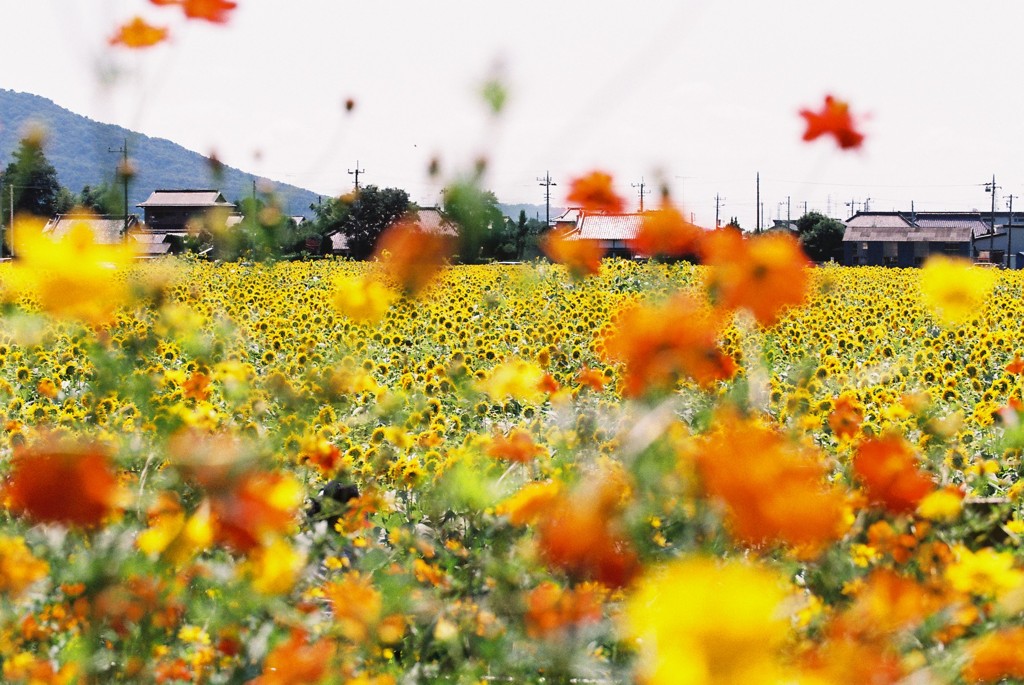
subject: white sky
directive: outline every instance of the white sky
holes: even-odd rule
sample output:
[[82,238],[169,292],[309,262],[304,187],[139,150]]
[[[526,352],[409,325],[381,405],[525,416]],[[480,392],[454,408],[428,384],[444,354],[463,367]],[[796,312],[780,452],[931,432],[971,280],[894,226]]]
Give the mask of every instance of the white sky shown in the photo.
[[[435,203],[444,179],[456,177],[482,155],[490,161],[485,183],[504,202],[544,202],[538,179],[549,169],[554,182],[551,204],[562,205],[571,179],[598,167],[614,175],[620,191],[636,204],[634,183],[666,181],[674,197],[705,226],[714,223],[716,193],[724,197],[722,222],[735,215],[747,229],[756,221],[755,174],[760,171],[765,218],[785,217],[787,195],[796,219],[807,206],[845,219],[849,202],[871,198],[871,209],[961,210],[990,208],[983,184],[996,174],[1000,210],[1009,194],[1024,194],[1020,163],[1024,86],[1018,78],[1022,54],[1017,40],[1024,29],[1024,3],[1014,0],[770,0],[242,0],[227,27],[182,20],[178,9],[155,7],[145,0],[0,0],[0,87],[36,93],[78,113],[171,140],[251,172],[334,196],[350,189],[357,159],[364,183],[405,188],[419,203]],[[819,108],[826,92],[848,101],[867,138],[862,150],[843,153],[830,140],[802,143],[801,107]],[[138,14],[173,29],[173,43],[135,53],[105,46],[116,25]],[[491,116],[479,92],[496,75],[508,86],[509,104],[500,117]],[[441,178],[432,181],[425,170],[434,156],[441,160]],[[349,96],[358,103],[350,115],[342,105]]]

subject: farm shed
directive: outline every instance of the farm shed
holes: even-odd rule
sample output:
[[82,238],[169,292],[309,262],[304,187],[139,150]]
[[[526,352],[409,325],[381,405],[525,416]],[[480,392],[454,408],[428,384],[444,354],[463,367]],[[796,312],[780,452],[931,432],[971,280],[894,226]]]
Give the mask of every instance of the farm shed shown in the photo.
[[844,264],[907,267],[919,266],[930,254],[942,254],[973,258],[975,237],[988,233],[989,228],[979,212],[859,212],[847,221],[843,239]]

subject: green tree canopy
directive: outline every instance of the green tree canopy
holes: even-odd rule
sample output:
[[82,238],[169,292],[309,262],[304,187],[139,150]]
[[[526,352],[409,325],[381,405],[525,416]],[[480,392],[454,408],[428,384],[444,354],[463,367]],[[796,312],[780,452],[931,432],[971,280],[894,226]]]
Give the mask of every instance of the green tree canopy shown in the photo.
[[797,220],[798,237],[805,252],[810,259],[817,262],[832,260],[842,261],[842,240],[845,230],[845,225],[841,222],[825,216],[817,212],[809,212]]
[[446,215],[459,226],[459,258],[461,262],[469,264],[479,262],[483,254],[483,248],[488,247],[489,252],[504,252],[503,248],[505,231],[505,219],[498,205],[497,199],[493,192],[481,189],[473,180],[456,183],[446,188],[443,193],[443,209]]
[[55,168],[47,159],[43,151],[43,137],[38,135],[32,135],[24,138],[4,171],[3,180],[3,191],[2,214],[4,225],[9,224],[11,203],[11,189],[13,185],[13,207],[15,215],[26,213],[47,219],[62,210],[67,202],[67,195],[62,195]]
[[332,198],[311,207],[315,215],[312,229],[320,235],[325,236],[335,231],[341,231],[347,238],[350,254],[357,259],[365,259],[371,255],[381,233],[394,222],[409,212],[411,207],[407,191],[395,188],[379,188],[374,185],[368,185],[351,194],[336,198]]

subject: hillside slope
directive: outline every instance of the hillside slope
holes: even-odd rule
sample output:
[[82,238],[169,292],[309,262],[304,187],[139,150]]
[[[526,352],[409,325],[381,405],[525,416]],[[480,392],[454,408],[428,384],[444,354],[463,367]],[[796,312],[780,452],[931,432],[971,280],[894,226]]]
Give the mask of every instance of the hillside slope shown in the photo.
[[[93,186],[113,180],[120,154],[108,151],[120,149],[126,140],[137,173],[129,187],[129,204],[133,207],[147,198],[157,188],[218,188],[233,202],[250,194],[255,176],[235,168],[223,166],[219,178],[215,178],[208,160],[205,156],[165,139],[155,138],[115,125],[98,122],[70,111],[43,97],[0,88],[0,165],[7,166],[25,128],[32,122],[43,124],[48,132],[44,152],[56,169],[60,183],[73,192],[79,192],[85,184]],[[311,216],[309,205],[317,202],[318,195],[311,191],[270,180],[281,197],[289,214]]]

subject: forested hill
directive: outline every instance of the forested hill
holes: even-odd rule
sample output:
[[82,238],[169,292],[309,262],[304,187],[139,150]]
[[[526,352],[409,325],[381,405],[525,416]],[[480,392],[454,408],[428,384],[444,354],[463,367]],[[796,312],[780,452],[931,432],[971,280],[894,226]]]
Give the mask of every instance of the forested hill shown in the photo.
[[[120,149],[126,138],[130,155],[137,172],[129,188],[129,203],[131,207],[145,200],[153,190],[160,188],[218,188],[231,202],[250,195],[255,176],[228,166],[222,166],[219,179],[215,177],[207,157],[165,139],[154,138],[114,125],[101,123],[74,113],[40,96],[0,88],[0,169],[8,164],[28,123],[37,122],[45,126],[47,133],[44,154],[57,170],[59,182],[73,192],[79,192],[86,185],[94,186],[112,181],[120,158],[118,153],[108,151]],[[311,216],[309,205],[317,202],[318,196],[315,192],[270,180],[283,201],[288,214]]]

